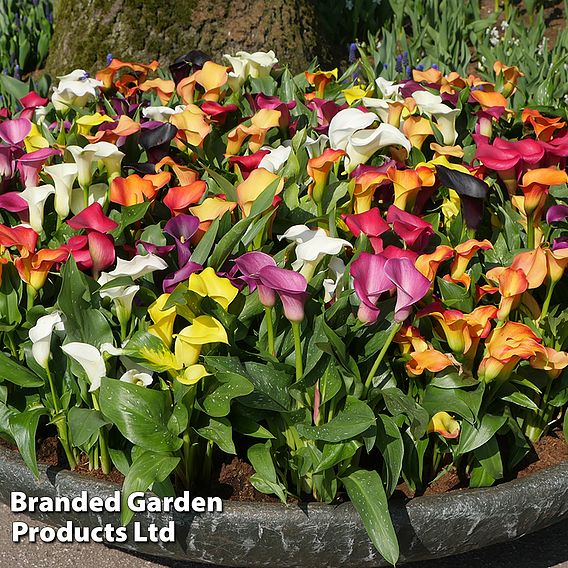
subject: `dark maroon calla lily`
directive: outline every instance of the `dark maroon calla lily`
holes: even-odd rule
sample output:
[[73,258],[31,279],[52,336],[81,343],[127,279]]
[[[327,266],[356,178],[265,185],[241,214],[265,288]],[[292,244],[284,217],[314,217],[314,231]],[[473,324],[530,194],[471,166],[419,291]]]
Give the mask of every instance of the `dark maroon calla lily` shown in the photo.
[[106,216],[103,211],[102,206],[97,202],[95,202],[67,221],[68,225],[77,230],[83,229],[96,231],[102,233],[107,233],[117,228],[118,224]]
[[202,68],[207,61],[211,60],[210,56],[200,50],[192,50],[187,53],[175,59],[173,63],[169,67],[171,74],[176,85],[183,79]]
[[198,218],[191,215],[181,214],[170,219],[166,224],[163,231],[175,239],[178,257],[178,262],[179,266],[185,266],[191,257],[190,246],[191,239],[198,229],[200,222]]
[[568,248],[568,237],[564,236],[562,237],[558,237],[554,239],[553,243],[552,250],[556,250]]
[[307,290],[307,282],[304,276],[291,270],[284,269],[274,266],[265,266],[259,270],[259,278],[261,284],[277,293],[282,302],[285,317],[292,323],[300,323],[304,318],[304,306],[308,297]]
[[156,245],[152,243],[145,241],[138,240],[136,243],[137,248],[139,245],[143,247],[146,252],[157,255],[161,257],[165,256],[171,252],[176,248],[176,245]]
[[250,174],[253,170],[257,169],[261,161],[269,152],[269,150],[260,150],[252,154],[245,156],[231,156],[229,159],[229,164],[238,167],[244,179],[247,179]]
[[258,287],[259,299],[263,306],[268,307],[274,307],[276,300],[276,292],[271,288],[263,285],[259,275],[261,269],[269,266],[276,267],[276,263],[270,255],[259,251],[255,251],[244,254],[235,260],[235,265],[242,275],[241,279],[248,285],[250,292],[254,292]]
[[142,125],[139,137],[139,143],[142,148],[146,150],[148,157],[148,162],[156,164],[167,155],[171,142],[177,133],[177,129],[173,124],[159,122],[156,126],[155,123],[146,123]]
[[207,114],[214,123],[220,124],[224,124],[229,114],[238,111],[238,106],[234,104],[228,104],[224,106],[216,102],[210,101],[205,101],[201,106],[201,110]]
[[404,211],[392,204],[387,211],[387,222],[392,225],[394,232],[412,249],[418,251],[424,250],[428,245],[434,233],[432,225],[419,217],[410,213]]

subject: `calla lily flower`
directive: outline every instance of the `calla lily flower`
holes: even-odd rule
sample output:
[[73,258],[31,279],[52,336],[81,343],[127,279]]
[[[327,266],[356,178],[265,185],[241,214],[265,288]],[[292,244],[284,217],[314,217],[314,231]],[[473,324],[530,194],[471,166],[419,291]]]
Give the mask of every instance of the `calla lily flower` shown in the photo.
[[64,327],[60,312],[56,311],[53,313],[40,317],[35,324],[29,331],[29,337],[32,343],[32,354],[37,363],[44,369],[48,369],[49,362],[51,351],[51,338],[54,331],[63,331]]
[[248,217],[255,201],[262,193],[265,189],[278,180],[278,184],[275,190],[275,195],[278,195],[282,190],[284,186],[284,179],[269,171],[263,168],[259,168],[251,172],[247,179],[238,185],[236,189],[238,204],[242,212],[244,217]]
[[269,76],[271,69],[278,61],[273,50],[266,52],[259,52],[249,53],[245,51],[239,51],[233,56],[225,54],[223,57],[228,61],[232,68],[228,75],[228,81],[231,88],[234,92],[238,91],[242,85],[249,77],[254,78],[265,77]]
[[36,247],[39,236],[37,232],[30,227],[21,225],[13,227],[9,227],[4,225],[0,225],[0,245],[7,248],[15,246],[21,256],[28,256],[35,252]]
[[486,238],[482,241],[471,239],[457,245],[455,249],[456,257],[450,268],[451,279],[458,280],[464,275],[471,258],[480,250],[489,250],[493,248],[493,246]]
[[568,218],[568,205],[561,204],[555,205],[550,207],[547,211],[546,216],[546,222],[549,224],[562,221]]
[[428,432],[435,432],[447,439],[455,439],[459,437],[460,431],[460,424],[446,412],[437,412],[431,419],[428,426]]
[[102,274],[98,281],[101,286],[114,279],[125,276],[129,277],[133,280],[135,280],[159,270],[163,270],[167,268],[167,263],[156,255],[149,254],[147,255],[137,255],[130,260],[124,260],[119,257],[115,270]]
[[69,214],[73,186],[78,174],[77,164],[63,163],[44,167],[44,171],[53,179],[55,190],[55,199],[54,206],[57,213],[61,219],[65,219]]
[[336,68],[330,71],[321,71],[311,72],[305,71],[305,77],[309,84],[315,87],[315,96],[319,98],[324,98],[325,94],[325,88],[333,79],[337,79],[338,75],[338,69]]
[[150,106],[142,109],[142,115],[146,118],[153,121],[157,121],[167,123],[172,115],[181,113],[186,109],[185,105],[178,105],[174,108],[163,106]]
[[341,293],[343,287],[338,286],[342,280],[346,270],[346,266],[342,259],[338,257],[332,257],[329,262],[328,269],[328,274],[331,274],[331,278],[325,278],[322,284],[325,292],[324,297],[324,302],[327,303],[332,301],[334,297]]
[[166,346],[170,347],[172,342],[173,336],[174,323],[177,315],[175,307],[165,309],[165,306],[170,297],[170,293],[164,293],[158,297],[154,303],[148,308],[148,312],[153,323],[153,325],[149,326],[148,331],[161,339]]
[[382,217],[380,210],[375,207],[363,213],[353,214],[343,214],[342,217],[352,234],[357,238],[363,233],[368,237],[375,253],[381,252],[383,248],[383,243],[380,236],[389,230],[389,225]]
[[172,293],[180,282],[187,281],[193,273],[203,269],[203,265],[190,261],[189,261],[174,273],[166,277],[163,282],[163,291],[166,293]]
[[92,177],[92,165],[97,153],[97,148],[93,145],[89,144],[83,148],[82,147],[73,145],[66,148],[72,156],[77,166],[78,172],[78,180],[81,187],[85,188],[90,185]]
[[[107,288],[98,291],[101,298],[108,298],[113,302],[116,309],[118,320],[122,323],[130,320],[134,298],[137,293],[141,288],[137,285],[126,285]],[[100,278],[98,283],[101,283]]]
[[199,219],[193,216],[184,214],[180,214],[167,222],[164,228],[164,232],[175,238],[179,265],[182,266],[188,262],[191,256],[189,247],[191,239],[197,231],[199,227]]
[[32,128],[32,123],[27,118],[16,118],[18,119],[7,120],[0,123],[0,138],[6,143],[11,146],[19,146],[29,134]]
[[171,187],[167,192],[163,200],[163,202],[170,210],[174,217],[187,211],[191,205],[198,203],[207,190],[206,181],[201,180],[197,180],[185,186]]
[[71,342],[62,346],[62,350],[70,357],[80,364],[86,374],[91,386],[88,392],[93,392],[99,389],[101,384],[101,380],[106,374],[106,366],[101,352],[95,347],[89,344],[78,342]]
[[80,213],[67,221],[67,224],[74,229],[79,230],[84,229],[97,231],[101,233],[107,233],[117,228],[118,224],[105,215],[101,206],[99,203],[94,203],[86,208]]
[[518,253],[513,260],[511,267],[514,270],[522,270],[527,279],[529,289],[535,289],[541,286],[545,281],[547,274],[547,257],[545,251],[541,248],[536,248],[526,252]]
[[258,168],[262,168],[267,170],[272,173],[276,174],[284,166],[288,160],[292,151],[291,145],[285,145],[285,143],[276,148],[270,148],[264,147],[263,150],[268,150],[268,154],[265,155],[258,164]]
[[135,369],[130,369],[121,376],[119,380],[125,382],[136,385],[145,387],[149,387],[153,383],[153,379],[152,375]]
[[453,145],[457,138],[457,133],[455,129],[455,123],[457,116],[461,113],[460,109],[453,109],[442,102],[442,97],[426,91],[417,91],[412,94],[412,98],[416,101],[418,107],[421,113],[429,117],[434,117],[437,125],[442,134],[443,138],[444,144],[449,145]]
[[222,306],[226,311],[238,293],[238,289],[232,284],[228,278],[219,277],[210,266],[199,273],[192,273],[189,279],[188,289],[204,297],[210,297]]
[[376,305],[381,295],[386,292],[397,291],[397,299],[394,317],[395,321],[400,322],[404,321],[410,313],[411,307],[428,293],[430,286],[430,282],[415,267],[413,262],[407,258],[388,258],[384,254],[374,255],[362,252],[356,260],[351,263],[351,274],[355,291],[361,302],[358,313],[358,317],[363,323],[371,324],[376,321],[381,311]]
[[227,142],[226,155],[231,156],[237,154],[241,149],[245,141],[248,139],[248,145],[250,152],[254,153],[261,149],[264,144],[266,136],[271,129],[280,126],[281,111],[270,109],[260,109],[250,120],[250,125],[243,123],[240,124],[228,134]]
[[30,225],[37,233],[41,233],[43,229],[44,209],[45,203],[49,196],[55,193],[55,189],[54,186],[48,184],[43,186],[33,187],[28,187],[20,193],[20,197],[28,203],[29,215],[29,221]]
[[536,211],[542,209],[546,200],[550,187],[568,183],[568,175],[565,171],[552,168],[535,168],[525,173],[523,177],[520,186],[525,197],[524,202],[524,210],[527,216],[531,215]]
[[313,230],[304,225],[295,225],[287,230],[284,234],[278,236],[279,240],[286,239],[297,243],[296,250],[296,260],[291,264],[294,270],[298,271],[308,279],[310,279],[320,261],[327,255],[337,256],[345,247],[352,248],[352,244],[345,240],[328,236],[325,230],[320,228]]
[[318,204],[322,203],[324,191],[327,185],[330,172],[332,168],[346,153],[342,150],[336,150],[328,148],[319,156],[308,160],[307,169],[307,173],[313,180],[308,189],[308,191],[313,200]]
[[[103,206],[107,202],[108,184],[103,183],[89,185],[88,192],[87,206],[97,203]],[[85,207],[85,195],[83,189],[79,188],[72,188],[70,207],[72,213],[76,215],[80,213]]]
[[78,69],[66,75],[58,77],[59,81],[58,85],[54,90],[51,100],[56,110],[62,112],[66,112],[72,106],[83,107],[91,101],[96,99],[98,95],[97,89],[103,86],[102,82],[95,79],[91,79],[84,70]]
[[566,126],[566,122],[558,117],[549,118],[544,116],[537,109],[524,108],[521,115],[523,123],[531,125],[538,139],[546,142],[550,141],[556,130],[560,130]]
[[[211,131],[211,126],[205,113],[196,105],[187,105],[183,112],[171,116],[170,120],[170,124],[177,128],[176,138],[179,139],[177,143],[179,149],[183,151],[187,149],[183,141],[197,147],[201,147],[205,139]],[[170,137],[173,131],[165,125],[160,125],[160,134],[163,139],[163,144],[165,144],[168,137]],[[160,145],[161,152],[164,153],[165,146]]]
[[276,292],[271,288],[263,285],[259,275],[261,269],[267,266],[277,267],[276,263],[272,257],[265,253],[258,251],[253,251],[242,255],[234,261],[238,269],[242,274],[241,278],[245,281],[248,286],[251,293],[258,288],[259,300],[264,307],[270,308],[274,306],[276,302]]
[[49,157],[60,154],[58,150],[47,148],[43,148],[20,156],[17,160],[17,167],[23,182],[26,187],[34,187],[38,185],[39,181],[39,172],[46,161]]
[[36,292],[43,287],[47,279],[48,274],[54,264],[66,261],[69,256],[69,251],[62,247],[55,249],[41,249],[32,255],[24,256],[15,259],[14,264],[21,279],[30,286],[32,290]]
[[219,321],[212,317],[207,315],[204,315],[194,318],[191,325],[186,327],[179,332],[176,337],[175,348],[175,355],[178,362],[185,367],[191,367],[197,363],[203,345],[214,343],[223,343],[228,344],[228,339],[226,330]]
[[392,204],[387,211],[387,222],[392,225],[394,232],[403,239],[406,244],[413,250],[422,250],[427,247],[434,233],[431,224],[417,216],[402,210]]
[[499,292],[501,296],[497,318],[501,321],[507,320],[511,311],[520,301],[521,295],[529,288],[529,282],[523,270],[510,267],[506,268],[497,267],[487,272],[487,278],[491,280],[497,280],[499,285]]
[[417,269],[433,283],[435,279],[440,264],[446,260],[453,258],[454,252],[452,248],[446,245],[439,245],[433,253],[420,255],[415,264]]
[[126,155],[118,149],[115,144],[104,141],[100,141],[89,145],[90,149],[95,149],[94,159],[102,161],[107,171],[109,181],[120,175],[122,158]]
[[270,149],[262,149],[254,153],[244,156],[230,156],[228,162],[233,167],[236,174],[238,170],[245,181],[253,171],[258,168],[263,158],[270,153]]
[[408,139],[412,146],[420,150],[422,147],[425,141],[429,136],[433,136],[434,133],[431,126],[430,121],[423,117],[412,115],[405,119],[402,128],[403,133]]
[[206,101],[217,102],[220,97],[222,87],[227,83],[228,77],[227,68],[212,61],[205,61],[203,67],[188,77],[181,80],[177,86],[177,92],[185,103],[194,103],[195,84],[203,88],[204,92],[203,96],[198,97]]
[[[178,128],[173,124],[166,123],[160,124],[155,124],[150,127],[148,122],[142,126],[140,135],[138,140],[141,147],[146,150],[149,163],[157,163],[164,159],[167,155],[172,141],[176,136],[178,132]],[[170,119],[174,116],[184,114],[187,107],[183,107],[181,111],[170,114]],[[185,121],[183,125],[189,127],[190,122]],[[207,125],[200,125],[205,129]],[[186,131],[185,137],[189,136]]]
[[218,197],[210,197],[212,198],[207,198],[198,206],[190,207],[189,212],[200,220],[199,230],[202,235],[204,233],[215,219],[221,218],[228,212],[232,212],[237,207],[237,203],[227,201]]
[[28,209],[28,205],[26,201],[22,199],[19,192],[9,192],[0,195],[0,208],[10,212],[16,213],[20,213]]
[[273,266],[265,266],[259,270],[260,283],[264,286],[271,289],[278,294],[282,302],[285,317],[292,323],[300,323],[304,318],[304,306],[308,297],[307,292],[307,282],[304,276],[296,272]]
[[423,351],[410,353],[410,358],[405,366],[409,373],[416,376],[423,374],[426,371],[437,373],[451,366],[455,366],[457,363],[454,358],[437,350],[432,348],[429,348]]

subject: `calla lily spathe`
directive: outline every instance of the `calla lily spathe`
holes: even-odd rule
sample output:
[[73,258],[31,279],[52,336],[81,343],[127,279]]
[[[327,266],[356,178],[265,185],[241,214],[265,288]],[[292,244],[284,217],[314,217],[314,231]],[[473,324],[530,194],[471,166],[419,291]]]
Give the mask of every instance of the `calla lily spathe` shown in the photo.
[[41,233],[43,231],[44,209],[45,203],[49,197],[51,195],[55,193],[55,189],[53,185],[47,184],[42,186],[32,187],[28,187],[18,195],[27,202],[29,211],[29,224],[37,233]]
[[53,313],[40,317],[35,324],[29,331],[29,337],[32,343],[32,354],[37,363],[44,369],[48,369],[49,362],[51,351],[51,338],[54,331],[64,331],[64,326],[60,312],[56,311]]
[[55,190],[55,196],[54,207],[58,215],[61,219],[65,219],[69,215],[73,186],[78,174],[78,169],[76,164],[68,163],[62,163],[44,167],[44,171],[53,179]]
[[51,100],[56,110],[62,112],[68,111],[71,106],[83,107],[98,96],[98,89],[103,86],[102,82],[95,79],[89,78],[87,72],[81,69],[77,69],[66,75],[58,77],[59,81],[58,85],[54,90]]
[[136,369],[130,369],[121,376],[119,380],[140,386],[149,387],[153,383],[153,379],[152,375],[145,372],[140,371]]
[[62,346],[62,350],[70,357],[80,364],[85,372],[90,383],[90,387],[89,392],[93,392],[99,389],[101,384],[101,380],[106,374],[106,368],[103,356],[99,350],[92,345],[80,342],[71,342]]
[[416,103],[421,113],[429,117],[434,117],[437,125],[443,136],[444,144],[452,146],[457,138],[457,133],[455,129],[455,123],[457,116],[462,112],[458,109],[454,109],[443,103],[441,97],[427,91],[415,91],[412,96]]

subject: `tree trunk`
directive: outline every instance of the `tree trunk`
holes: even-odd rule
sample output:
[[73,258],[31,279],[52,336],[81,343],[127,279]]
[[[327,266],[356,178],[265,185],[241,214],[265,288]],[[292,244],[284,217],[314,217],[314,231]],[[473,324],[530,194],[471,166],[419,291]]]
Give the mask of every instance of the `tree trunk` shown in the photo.
[[233,54],[240,49],[251,52],[274,50],[280,62],[289,65],[294,72],[303,71],[316,54],[323,65],[331,61],[332,47],[320,36],[314,0],[222,0],[215,3],[206,0],[55,0],[55,25],[47,66],[47,71],[54,75],[65,74],[78,67],[91,72],[106,66],[107,54],[124,61],[148,62],[157,58],[162,66],[167,66],[177,57],[193,49],[201,49],[218,62],[222,62],[223,53]]

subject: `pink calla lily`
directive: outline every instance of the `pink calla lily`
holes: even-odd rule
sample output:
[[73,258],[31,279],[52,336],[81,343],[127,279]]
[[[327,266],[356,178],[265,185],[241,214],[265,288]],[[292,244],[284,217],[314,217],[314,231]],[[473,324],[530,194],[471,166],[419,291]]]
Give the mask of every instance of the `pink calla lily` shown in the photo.
[[77,230],[84,229],[97,231],[102,233],[106,233],[111,231],[118,227],[117,223],[106,216],[103,211],[102,206],[97,202],[96,202],[86,208],[67,222],[72,228]]

